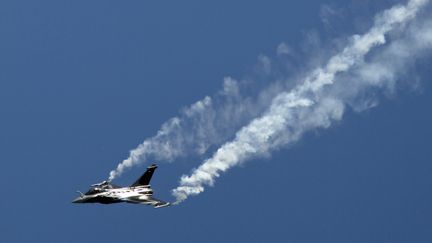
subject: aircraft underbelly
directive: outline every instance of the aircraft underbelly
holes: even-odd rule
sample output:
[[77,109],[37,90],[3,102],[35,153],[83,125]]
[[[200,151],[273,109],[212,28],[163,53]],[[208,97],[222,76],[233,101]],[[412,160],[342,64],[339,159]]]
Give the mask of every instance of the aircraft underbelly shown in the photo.
[[122,201],[114,198],[104,197],[92,197],[94,198],[89,198],[84,201],[87,203],[98,203],[105,204],[118,203]]

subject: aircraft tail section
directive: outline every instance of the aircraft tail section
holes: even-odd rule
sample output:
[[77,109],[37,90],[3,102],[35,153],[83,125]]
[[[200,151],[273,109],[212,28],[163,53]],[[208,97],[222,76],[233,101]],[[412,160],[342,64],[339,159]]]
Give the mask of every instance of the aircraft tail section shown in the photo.
[[157,165],[156,164],[152,164],[152,165],[148,167],[144,174],[134,183],[130,186],[133,187],[147,185],[149,184],[153,174],[157,167]]

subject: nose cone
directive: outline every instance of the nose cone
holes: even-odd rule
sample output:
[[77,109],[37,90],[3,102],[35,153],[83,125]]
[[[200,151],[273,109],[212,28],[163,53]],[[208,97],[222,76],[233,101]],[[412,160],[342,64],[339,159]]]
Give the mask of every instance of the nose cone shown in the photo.
[[83,203],[83,201],[84,201],[82,197],[78,197],[71,202],[73,203]]

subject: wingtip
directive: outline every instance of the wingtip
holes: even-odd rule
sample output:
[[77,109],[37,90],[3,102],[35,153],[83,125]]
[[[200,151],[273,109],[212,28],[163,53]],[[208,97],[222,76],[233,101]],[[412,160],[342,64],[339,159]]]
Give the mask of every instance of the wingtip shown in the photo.
[[165,207],[167,207],[171,205],[171,203],[167,202],[167,203],[156,205],[154,207],[155,209]]
[[151,164],[148,168],[156,168],[159,166],[155,163]]

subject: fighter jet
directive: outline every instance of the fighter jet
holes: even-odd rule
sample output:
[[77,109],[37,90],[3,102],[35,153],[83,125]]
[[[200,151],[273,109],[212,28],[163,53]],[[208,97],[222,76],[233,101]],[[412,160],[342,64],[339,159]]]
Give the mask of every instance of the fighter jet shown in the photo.
[[153,197],[153,191],[150,186],[149,183],[155,170],[158,166],[156,164],[152,164],[138,180],[129,187],[120,187],[112,184],[108,181],[103,181],[103,182],[91,185],[91,188],[85,193],[78,191],[81,195],[72,202],[75,203],[98,203],[107,204],[124,202],[138,204],[151,205],[155,208],[159,208],[171,205],[170,203],[162,201]]

